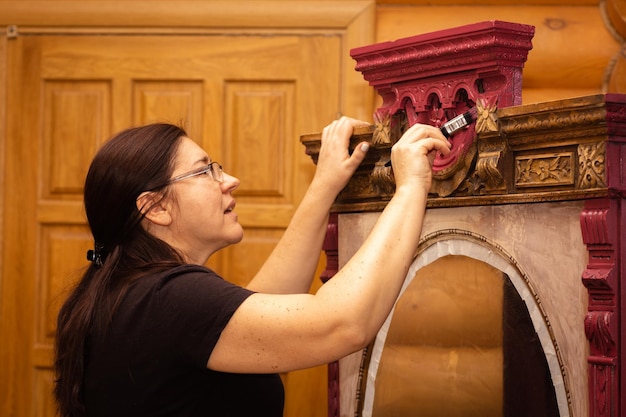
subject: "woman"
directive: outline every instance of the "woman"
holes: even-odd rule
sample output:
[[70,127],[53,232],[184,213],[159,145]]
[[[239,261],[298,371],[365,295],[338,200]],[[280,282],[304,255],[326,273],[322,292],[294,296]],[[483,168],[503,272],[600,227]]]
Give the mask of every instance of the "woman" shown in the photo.
[[413,125],[391,150],[397,190],[361,248],[341,270],[314,295],[308,294],[325,234],[329,208],[365,156],[369,146],[363,142],[349,155],[348,144],[354,127],[363,123],[344,117],[324,128],[316,173],[287,230],[264,265],[244,289],[228,282],[203,266],[213,253],[242,239],[243,232],[237,218],[232,192],[240,185],[238,179],[222,172],[222,167],[175,125],[158,124],[125,130],[107,142],[95,156],[86,179],[84,194],[85,208],[96,246],[87,254],[92,263],[60,311],[58,321],[55,395],[62,416],[282,416],[283,390],[278,373],[320,365],[361,349],[373,338],[391,310],[418,245],[431,176],[431,165],[435,152],[448,153],[450,145],[436,127]]

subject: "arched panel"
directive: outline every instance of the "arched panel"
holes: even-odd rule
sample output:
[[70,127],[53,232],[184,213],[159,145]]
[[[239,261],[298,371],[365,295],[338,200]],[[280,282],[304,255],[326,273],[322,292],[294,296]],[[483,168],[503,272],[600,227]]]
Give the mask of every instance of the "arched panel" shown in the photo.
[[[552,333],[549,319],[527,277],[515,260],[496,245],[466,231],[451,231],[424,237],[422,249],[409,270],[398,303],[379,332],[363,365],[363,416],[402,415],[452,415],[462,409],[466,415],[489,416],[516,415],[510,411],[535,413],[539,396],[546,397],[541,409],[548,410],[546,416],[568,417],[572,414],[567,385],[557,343]],[[521,341],[519,337],[524,331],[519,318],[512,319],[514,310],[521,310],[528,323],[527,340]],[[527,369],[514,369],[516,363],[526,362]],[[401,375],[402,380],[394,382],[388,379],[394,374]],[[378,392],[380,386],[386,386],[384,394]],[[532,405],[523,398],[534,399]],[[530,386],[539,391],[526,391]],[[396,354],[386,354],[387,348]],[[526,346],[526,351],[519,350],[520,346]],[[395,319],[397,312],[404,316]],[[542,353],[539,359],[534,351]],[[379,374],[384,381],[378,383]]]

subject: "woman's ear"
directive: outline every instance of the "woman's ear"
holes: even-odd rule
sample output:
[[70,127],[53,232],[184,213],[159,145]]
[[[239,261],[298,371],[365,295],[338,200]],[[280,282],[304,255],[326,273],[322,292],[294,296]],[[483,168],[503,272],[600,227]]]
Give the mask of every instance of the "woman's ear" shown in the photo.
[[140,213],[142,213],[144,218],[157,225],[164,226],[168,226],[172,221],[170,206],[165,198],[159,193],[151,191],[145,191],[136,200],[137,207]]

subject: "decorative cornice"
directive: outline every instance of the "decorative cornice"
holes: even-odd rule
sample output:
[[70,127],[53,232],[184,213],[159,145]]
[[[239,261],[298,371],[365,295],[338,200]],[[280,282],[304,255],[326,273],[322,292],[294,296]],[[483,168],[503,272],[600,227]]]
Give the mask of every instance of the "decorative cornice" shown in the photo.
[[[588,199],[615,195],[624,196],[624,168],[622,160],[626,160],[626,95],[601,94],[544,103],[488,110],[484,112],[480,131],[475,134],[475,153],[470,153],[467,171],[455,189],[442,191],[448,180],[434,177],[432,192],[428,202],[430,207],[504,204]],[[392,135],[389,142],[372,139],[377,128],[373,125],[356,131],[351,140],[351,147],[366,139],[372,145],[367,157],[336,201],[334,210],[340,212],[381,211],[394,193],[393,170],[383,164],[390,159],[391,144],[398,139]],[[303,136],[302,142],[315,162],[319,150],[320,134]]]
[[376,86],[380,82],[387,83],[391,77],[397,81],[415,79],[415,74],[419,73],[422,78],[429,76],[431,72],[440,73],[454,67],[455,71],[500,65],[522,67],[532,46],[531,40],[535,29],[531,26],[499,21],[489,21],[464,26],[461,30],[455,28],[382,43],[353,49],[351,55],[357,62],[355,69],[363,73],[365,80]]

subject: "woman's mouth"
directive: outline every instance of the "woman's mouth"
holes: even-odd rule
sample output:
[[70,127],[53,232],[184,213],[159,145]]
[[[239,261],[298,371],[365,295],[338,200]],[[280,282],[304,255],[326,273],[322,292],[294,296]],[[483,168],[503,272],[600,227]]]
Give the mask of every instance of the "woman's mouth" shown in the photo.
[[224,215],[225,214],[231,213],[234,210],[235,206],[236,205],[234,201],[227,207],[228,208],[224,211]]

